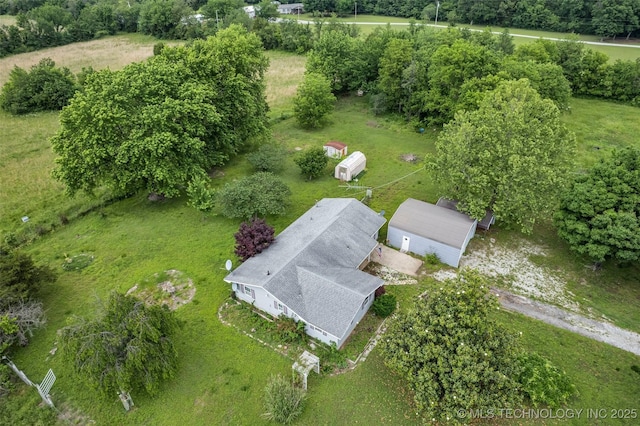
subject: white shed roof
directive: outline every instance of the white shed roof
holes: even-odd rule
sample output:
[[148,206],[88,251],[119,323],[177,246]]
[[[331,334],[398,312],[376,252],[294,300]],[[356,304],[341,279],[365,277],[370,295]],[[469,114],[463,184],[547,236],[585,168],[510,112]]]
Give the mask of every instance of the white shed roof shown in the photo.
[[337,167],[345,167],[351,169],[360,164],[366,161],[366,158],[363,153],[359,151],[355,151],[339,163]]
[[456,248],[462,248],[462,247],[471,228],[476,226],[476,221],[470,218],[465,214],[418,200],[409,198],[400,205],[389,222],[389,227],[394,227],[441,243]]

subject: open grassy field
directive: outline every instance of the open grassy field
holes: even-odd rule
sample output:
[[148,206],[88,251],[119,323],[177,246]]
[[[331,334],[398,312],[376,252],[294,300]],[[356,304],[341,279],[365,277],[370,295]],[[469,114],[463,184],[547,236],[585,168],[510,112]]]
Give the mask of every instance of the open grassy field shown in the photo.
[[117,70],[132,62],[140,61],[153,55],[153,45],[159,41],[153,37],[137,34],[127,34],[50,48],[22,54],[13,55],[0,59],[0,87],[7,81],[10,71],[16,66],[27,69],[36,64],[43,58],[50,58],[54,60],[57,66],[69,68],[72,72],[77,73],[81,71],[83,67],[92,67],[97,70],[107,68]]
[[[240,221],[224,219],[215,212],[204,215],[187,206],[184,198],[154,204],[143,194],[104,206],[46,234],[25,248],[38,262],[48,264],[60,274],[57,283],[41,291],[50,324],[36,334],[29,346],[16,352],[13,360],[34,380],[39,380],[51,367],[59,377],[51,393],[57,405],[77,409],[96,424],[200,425],[205,424],[269,424],[260,416],[263,387],[271,373],[289,374],[292,362],[218,321],[217,309],[229,297],[229,286],[223,282],[225,260],[233,257],[233,235]],[[176,311],[185,324],[177,340],[180,363],[178,376],[166,384],[156,399],[134,393],[135,409],[126,415],[116,396],[105,399],[80,385],[58,353],[52,357],[49,352],[56,344],[56,331],[73,315],[91,316],[110,290],[124,291],[155,273],[176,268],[193,280],[197,290],[194,301]],[[317,146],[332,138],[347,143],[350,151],[361,150],[367,154],[368,170],[359,184],[373,187],[372,209],[386,211],[387,220],[407,196],[434,202],[439,195],[431,177],[417,164],[406,163],[399,157],[410,152],[421,158],[434,151],[435,131],[419,134],[394,117],[373,117],[364,98],[340,99],[331,125],[316,131],[301,130],[290,116],[291,100],[304,68],[304,58],[282,53],[270,53],[267,96],[272,109],[274,138],[287,146],[290,151],[282,177],[292,189],[292,201],[285,216],[267,218],[278,233],[322,197],[364,197],[362,190],[348,190],[327,173],[316,181],[304,181],[293,161],[297,148]],[[57,114],[38,114],[16,118],[0,115],[0,134],[10,134],[11,138],[0,140],[0,225],[3,231],[19,225],[23,210],[32,212],[34,225],[39,213],[55,219],[61,209],[84,209],[101,203],[88,199],[65,200],[60,187],[47,176],[54,160],[46,138],[57,130]],[[640,358],[603,344],[594,342],[514,314],[501,313],[497,316],[514,331],[523,331],[523,345],[544,355],[568,372],[581,394],[569,403],[568,408],[638,408],[639,381],[629,366],[640,363]],[[310,398],[299,424],[418,424],[411,398],[400,382],[384,365],[377,349],[366,361],[352,372],[335,376],[310,376]],[[572,278],[570,285],[580,302],[624,327],[640,331],[640,270],[608,267],[596,274],[584,267],[584,260],[572,255],[550,228],[542,227],[530,239],[553,249],[551,257],[537,260],[548,267],[569,271]],[[638,145],[637,108],[597,101],[574,99],[564,122],[579,135],[578,167],[587,167],[615,146]],[[252,172],[242,155],[216,173],[215,187]],[[391,288],[403,307],[434,282],[428,280],[418,285]],[[61,266],[66,256],[91,253],[96,259],[82,271],[64,271]],[[98,50],[84,50],[86,63],[68,56],[78,69],[95,60],[108,62],[108,55]],[[131,52],[150,55],[153,40],[129,39]],[[515,235],[495,227],[490,236],[507,245]],[[571,424],[593,424],[583,417]],[[5,191],[5,183],[14,185],[22,187]],[[110,67],[115,69],[127,63],[123,60]]]

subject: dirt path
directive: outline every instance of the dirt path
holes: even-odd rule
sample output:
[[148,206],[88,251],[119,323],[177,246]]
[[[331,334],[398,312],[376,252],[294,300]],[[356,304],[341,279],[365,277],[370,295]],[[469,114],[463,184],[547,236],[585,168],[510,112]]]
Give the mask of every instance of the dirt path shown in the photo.
[[544,322],[611,345],[640,356],[640,334],[625,330],[608,323],[597,321],[572,312],[567,311],[551,305],[532,300],[501,289],[492,288],[492,292],[497,295],[503,307],[508,310],[515,311]]

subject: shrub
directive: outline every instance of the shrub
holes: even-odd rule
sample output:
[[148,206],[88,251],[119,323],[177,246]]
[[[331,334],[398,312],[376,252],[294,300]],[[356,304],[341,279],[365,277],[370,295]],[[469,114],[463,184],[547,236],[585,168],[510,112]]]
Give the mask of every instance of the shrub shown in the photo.
[[274,240],[274,229],[261,219],[253,219],[250,223],[244,222],[240,225],[239,231],[234,236],[236,242],[235,253],[243,262],[269,247]]
[[306,393],[303,389],[296,387],[288,380],[279,374],[270,378],[265,389],[264,405],[266,410],[263,415],[266,419],[283,424],[291,424],[303,411]]
[[209,179],[204,177],[198,177],[190,181],[187,187],[187,194],[189,198],[188,205],[198,210],[203,212],[211,210],[215,204],[215,191],[208,187]]
[[296,322],[294,319],[282,315],[276,318],[275,323],[277,333],[281,340],[287,343],[291,343],[304,341],[306,337],[305,328],[305,323],[301,321]]
[[523,391],[529,398],[535,407],[542,404],[551,407],[556,407],[566,403],[569,397],[576,393],[575,385],[571,384],[567,375],[556,367],[548,360],[536,353],[528,353],[521,355],[518,359],[521,367],[521,371],[516,380],[521,384]]
[[284,162],[287,154],[286,149],[284,146],[277,144],[264,144],[256,151],[247,155],[247,159],[252,166],[258,171],[276,173],[280,171],[284,168]]
[[316,148],[312,148],[307,150],[294,160],[296,164],[300,167],[302,174],[306,176],[310,180],[319,177],[325,169],[328,163],[328,158],[325,154],[323,148],[318,147]]
[[241,218],[262,217],[273,214],[284,214],[286,209],[291,192],[288,186],[279,177],[267,172],[259,172],[241,179],[235,182],[226,184],[223,188],[218,191],[217,199],[222,208],[222,215],[229,218]]
[[392,314],[396,307],[396,297],[393,295],[384,293],[381,296],[376,298],[372,305],[372,309],[375,314],[383,318],[387,317]]
[[424,262],[429,265],[433,265],[431,266],[437,265],[440,263],[440,259],[439,259],[437,254],[435,253],[429,253],[424,256]]
[[381,286],[377,289],[376,290],[374,294],[376,299],[385,294],[386,292],[386,290],[384,286],[385,285]]
[[0,96],[0,107],[4,110],[13,114],[21,114],[49,110],[58,110],[65,106],[75,93],[77,89],[75,78],[68,68],[55,68],[55,62],[48,58],[44,58],[37,64],[31,67],[29,72],[17,66],[11,71],[9,79],[3,87]]

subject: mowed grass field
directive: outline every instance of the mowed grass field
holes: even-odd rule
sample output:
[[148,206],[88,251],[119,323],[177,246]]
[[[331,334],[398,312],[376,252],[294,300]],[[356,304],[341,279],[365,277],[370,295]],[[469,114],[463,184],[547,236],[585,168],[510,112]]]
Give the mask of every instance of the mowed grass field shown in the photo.
[[[1,212],[2,229],[15,229],[24,210],[34,211],[34,226],[40,208],[53,219],[66,201],[79,210],[98,205],[98,209],[46,234],[25,248],[38,262],[48,264],[60,274],[57,283],[41,291],[50,324],[35,335],[29,346],[16,352],[13,360],[34,380],[40,380],[51,367],[58,377],[51,396],[62,409],[73,408],[99,424],[199,425],[204,424],[269,424],[261,417],[263,389],[270,374],[290,372],[292,362],[219,322],[216,310],[229,297],[230,287],[223,281],[225,260],[233,257],[233,235],[240,222],[219,217],[216,210],[205,215],[187,207],[185,198],[152,204],[144,194],[104,206],[97,200],[79,198],[69,201],[63,195],[62,188],[47,176],[54,160],[46,138],[57,130],[57,114],[37,114],[24,117],[0,116],[0,134],[14,130],[10,141],[0,140],[0,189],[7,183],[22,182],[24,191],[0,192],[0,206],[10,203],[12,207]],[[176,341],[181,362],[177,377],[166,383],[157,399],[134,392],[135,410],[125,414],[116,395],[105,398],[80,384],[60,357],[49,353],[56,344],[56,332],[73,315],[91,316],[111,290],[125,291],[154,273],[176,268],[194,280],[197,289],[194,301],[176,311],[185,324]],[[347,142],[350,151],[361,150],[368,156],[368,170],[358,184],[373,187],[372,209],[385,211],[387,220],[407,196],[434,202],[439,194],[431,176],[417,164],[406,163],[400,156],[411,153],[420,158],[434,153],[435,130],[419,134],[395,118],[372,116],[365,98],[340,99],[331,125],[316,131],[300,130],[291,116],[291,100],[304,70],[304,57],[269,51],[271,66],[268,75],[267,97],[272,109],[274,139],[286,145],[289,151],[282,177],[292,189],[292,199],[286,215],[267,219],[279,232],[322,197],[364,197],[362,190],[345,188],[327,172],[316,181],[305,181],[293,161],[298,149],[320,145],[330,139]],[[639,357],[514,314],[498,313],[498,318],[516,332],[523,331],[523,345],[541,353],[568,372],[581,394],[567,404],[569,408],[637,408],[640,383],[630,366],[640,364]],[[328,377],[311,374],[309,400],[299,424],[419,424],[410,396],[399,378],[386,369],[377,348],[361,366],[349,373]],[[637,268],[607,267],[596,275],[584,266],[585,260],[572,255],[549,227],[542,227],[530,239],[553,249],[551,258],[539,260],[546,266],[570,271],[578,298],[590,297],[587,306],[626,327],[640,331],[640,273]],[[597,101],[576,99],[564,120],[579,136],[578,168],[585,168],[616,147],[638,144],[637,108]],[[253,172],[243,155],[215,173],[215,188]],[[392,287],[405,309],[419,293],[437,284],[426,280],[418,286]],[[93,264],[81,271],[64,271],[61,267],[65,257],[85,253],[95,256]],[[490,235],[506,245],[515,234],[495,228]],[[133,52],[137,43],[150,50],[154,42],[128,38]],[[109,53],[95,51],[98,57],[117,56],[117,47]],[[573,420],[572,424],[592,424],[584,418]],[[109,66],[113,69],[124,66],[124,62]],[[13,217],[5,222],[5,213]]]

